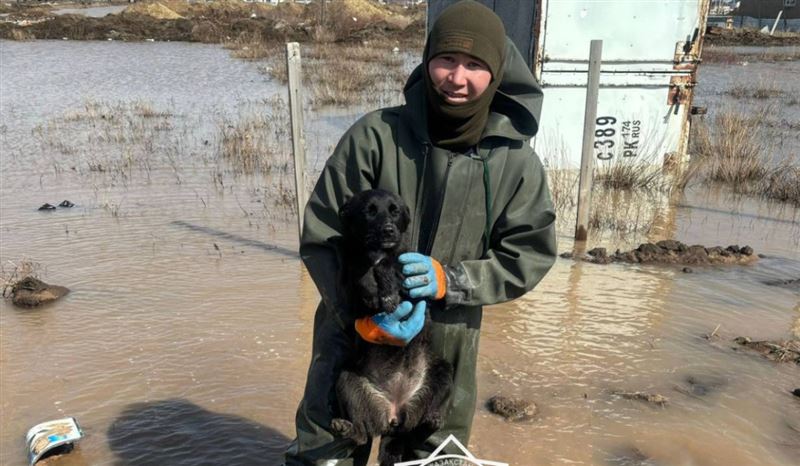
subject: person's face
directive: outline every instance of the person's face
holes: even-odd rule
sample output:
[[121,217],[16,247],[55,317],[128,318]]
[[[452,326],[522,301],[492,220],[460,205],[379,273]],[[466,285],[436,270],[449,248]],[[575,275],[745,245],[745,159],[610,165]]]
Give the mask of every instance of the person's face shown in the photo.
[[428,71],[433,87],[448,103],[456,105],[464,104],[475,100],[480,97],[490,84],[492,76],[487,65],[481,60],[464,53],[442,53],[429,60]]

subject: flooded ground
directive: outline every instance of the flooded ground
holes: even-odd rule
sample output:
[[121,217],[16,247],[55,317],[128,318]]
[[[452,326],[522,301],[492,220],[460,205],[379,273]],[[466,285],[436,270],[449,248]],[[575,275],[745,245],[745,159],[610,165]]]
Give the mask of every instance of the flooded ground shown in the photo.
[[53,14],[59,15],[70,14],[82,15],[89,17],[103,17],[109,14],[114,14],[122,12],[128,5],[108,5],[110,6],[105,6],[81,8],[62,8],[53,10]]
[[[291,173],[285,168],[289,143],[280,88],[259,72],[257,64],[234,60],[222,48],[192,43],[1,42],[2,173],[0,177],[0,260],[6,272],[25,259],[39,264],[43,280],[70,287],[73,293],[54,304],[31,311],[0,303],[0,465],[25,465],[24,432],[43,420],[75,415],[87,434],[77,450],[57,461],[61,465],[117,465],[276,464],[293,431],[294,411],[301,395],[310,352],[310,330],[318,293],[296,256],[297,236],[289,197]],[[587,264],[561,258],[536,291],[512,303],[489,307],[485,313],[479,371],[481,400],[497,393],[532,398],[542,410],[537,420],[522,424],[508,424],[479,407],[470,448],[477,456],[516,465],[793,465],[800,454],[800,401],[789,392],[800,386],[800,368],[731,349],[735,335],[774,340],[790,338],[800,316],[800,291],[764,283],[800,277],[800,216],[797,209],[695,187],[662,215],[651,236],[597,234],[595,244],[615,249],[666,238],[708,245],[748,244],[764,256],[754,266],[694,268],[694,273],[682,273],[679,268]],[[359,113],[307,116],[311,178],[342,131]],[[740,65],[702,67],[698,102],[723,101],[725,83],[753,79]],[[249,129],[265,138],[252,147],[274,154],[270,164],[247,166],[248,145],[230,146],[231,134]],[[620,390],[659,393],[670,400],[664,408],[616,397]],[[795,86],[796,64],[779,63],[757,68]],[[77,206],[44,213],[36,210],[43,203],[57,204],[67,198]],[[571,250],[568,224],[560,232],[560,251]],[[783,107],[781,118],[798,123],[797,107]],[[783,147],[796,148],[796,132],[787,131]],[[715,331],[716,342],[701,337]]]

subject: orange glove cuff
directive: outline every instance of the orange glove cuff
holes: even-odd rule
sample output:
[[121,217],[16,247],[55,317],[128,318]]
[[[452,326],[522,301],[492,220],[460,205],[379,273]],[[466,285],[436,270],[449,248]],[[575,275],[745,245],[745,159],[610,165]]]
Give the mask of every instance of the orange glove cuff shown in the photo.
[[358,334],[366,341],[374,344],[378,344],[398,346],[405,346],[405,342],[389,334],[380,327],[369,317],[363,317],[355,321],[355,328]]
[[431,258],[431,262],[436,276],[437,284],[437,291],[434,297],[435,300],[440,300],[445,296],[447,288],[447,280],[445,272],[442,265],[435,259]]

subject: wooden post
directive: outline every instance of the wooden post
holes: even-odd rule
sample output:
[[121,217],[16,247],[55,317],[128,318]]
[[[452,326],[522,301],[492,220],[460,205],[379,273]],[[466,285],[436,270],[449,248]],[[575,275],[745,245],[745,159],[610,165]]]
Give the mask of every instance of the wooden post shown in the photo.
[[294,161],[296,202],[298,221],[298,235],[302,237],[303,219],[303,213],[306,202],[305,179],[305,144],[303,118],[302,75],[300,48],[298,42],[286,43],[286,56],[288,76],[290,116],[291,120],[292,142]]
[[592,40],[590,46],[590,52],[588,69],[587,90],[585,108],[583,140],[579,184],[575,241],[586,241],[588,234],[588,226],[591,209],[591,194],[593,181],[594,149],[595,132],[602,50],[602,40]]

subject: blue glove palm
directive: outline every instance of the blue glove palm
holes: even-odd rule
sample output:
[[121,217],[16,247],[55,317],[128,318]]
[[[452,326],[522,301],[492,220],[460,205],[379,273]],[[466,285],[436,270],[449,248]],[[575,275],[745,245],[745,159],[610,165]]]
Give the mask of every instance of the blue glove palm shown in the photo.
[[438,300],[445,296],[447,284],[446,281],[446,275],[442,266],[437,260],[425,255],[411,252],[402,254],[398,257],[398,261],[403,264],[402,273],[406,277],[402,284],[408,291],[409,296],[413,299],[424,298]]
[[415,305],[408,301],[404,301],[391,313],[380,313],[370,317],[366,317],[356,320],[355,325],[356,330],[363,339],[373,344],[388,344],[396,346],[403,346],[410,342],[423,328],[425,321],[426,302],[422,300]]

